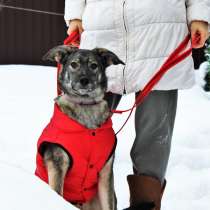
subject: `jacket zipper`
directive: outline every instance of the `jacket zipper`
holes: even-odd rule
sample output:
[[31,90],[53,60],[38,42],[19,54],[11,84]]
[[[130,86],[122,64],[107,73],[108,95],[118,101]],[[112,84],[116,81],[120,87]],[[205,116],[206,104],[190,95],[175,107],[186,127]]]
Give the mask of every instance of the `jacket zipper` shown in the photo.
[[[128,32],[127,29],[125,18],[125,6],[126,0],[124,0],[123,3],[123,23],[125,31],[125,38],[126,52],[125,63],[127,63],[128,53],[128,47],[127,32]],[[123,82],[124,80],[123,87],[123,94],[126,94],[126,87],[125,83],[126,84],[125,76],[126,64],[123,69]]]

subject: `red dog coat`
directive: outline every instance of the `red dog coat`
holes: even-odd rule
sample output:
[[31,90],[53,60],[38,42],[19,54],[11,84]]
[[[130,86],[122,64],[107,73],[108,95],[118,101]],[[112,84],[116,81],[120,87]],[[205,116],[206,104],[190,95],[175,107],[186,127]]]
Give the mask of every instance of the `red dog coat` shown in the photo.
[[110,117],[100,128],[94,129],[89,129],[80,124],[63,113],[57,105],[55,105],[53,117],[42,133],[38,141],[37,147],[38,147],[37,157],[36,159],[37,167],[35,173],[40,178],[44,181],[48,183],[48,179],[47,172],[44,165],[42,157],[39,150],[42,143],[45,142],[55,143],[60,145],[71,155],[73,163],[72,167],[67,173],[64,183],[64,198],[68,201],[78,203],[84,203],[92,199],[96,195],[97,191],[98,181],[98,177],[99,173],[109,158],[112,154],[115,148],[116,144],[116,140],[114,132],[112,128],[112,122]]

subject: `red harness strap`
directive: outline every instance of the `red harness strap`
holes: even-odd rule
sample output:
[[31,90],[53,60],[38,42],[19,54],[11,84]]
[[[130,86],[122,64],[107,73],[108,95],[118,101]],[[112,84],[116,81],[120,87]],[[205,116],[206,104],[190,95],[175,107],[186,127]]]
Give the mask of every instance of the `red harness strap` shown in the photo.
[[[126,124],[130,117],[135,107],[136,107],[142,103],[152,90],[155,85],[157,84],[167,71],[168,71],[177,64],[179,63],[189,56],[192,52],[192,48],[190,45],[190,48],[186,50],[187,47],[190,41],[190,35],[189,33],[186,37],[180,44],[171,54],[161,67],[159,70],[145,86],[138,96],[137,97],[135,102],[132,108],[124,110],[112,110],[111,109],[112,113],[116,113],[121,114],[125,112],[130,112],[126,120],[116,134],[117,135],[123,128]],[[73,32],[68,38],[64,40],[64,44],[67,45],[72,45],[78,47],[79,47],[80,36],[78,32]],[[198,38],[197,36],[193,42],[194,43],[196,43]],[[58,63],[58,71],[59,73],[60,66]],[[59,86],[58,88],[58,94],[60,93]]]

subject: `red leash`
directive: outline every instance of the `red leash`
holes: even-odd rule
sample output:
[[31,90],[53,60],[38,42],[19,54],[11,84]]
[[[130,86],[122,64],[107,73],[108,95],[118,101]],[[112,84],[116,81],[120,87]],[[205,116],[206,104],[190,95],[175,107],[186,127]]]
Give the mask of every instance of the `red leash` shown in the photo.
[[186,37],[180,44],[172,53],[164,63],[160,69],[159,70],[146,85],[137,97],[135,102],[132,108],[125,110],[112,110],[113,113],[119,113],[119,114],[130,111],[130,112],[126,120],[116,134],[116,135],[121,131],[128,121],[135,107],[139,106],[149,94],[152,90],[153,87],[157,84],[167,71],[168,71],[177,64],[179,63],[189,56],[192,52],[192,47],[191,47],[185,51],[184,51],[187,47],[190,40],[190,35],[187,35]]
[[79,47],[80,39],[80,34],[76,31],[72,32],[64,41],[64,45],[73,45],[75,47]]
[[[112,113],[116,113],[121,114],[125,112],[130,112],[126,120],[116,134],[116,135],[121,131],[128,121],[135,107],[139,106],[149,94],[152,90],[155,85],[157,84],[167,71],[168,71],[177,64],[179,63],[189,56],[192,52],[192,47],[186,50],[187,47],[190,41],[190,35],[187,35],[186,37],[180,44],[172,53],[164,63],[159,70],[146,85],[137,97],[135,102],[131,109],[123,110],[112,110]],[[64,44],[67,45],[72,45],[78,47],[79,47],[80,36],[78,32],[72,32],[68,38],[64,40]],[[58,94],[62,93],[57,85],[58,89]],[[60,69],[60,64],[58,64],[58,73]],[[194,43],[197,41],[195,40],[192,42]]]

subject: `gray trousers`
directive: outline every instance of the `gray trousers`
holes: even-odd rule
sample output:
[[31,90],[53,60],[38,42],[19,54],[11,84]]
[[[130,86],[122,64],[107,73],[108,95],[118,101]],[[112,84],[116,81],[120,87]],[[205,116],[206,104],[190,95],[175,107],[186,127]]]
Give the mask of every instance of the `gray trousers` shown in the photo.
[[[136,110],[135,115],[135,127],[136,135],[135,140],[130,153],[132,161],[135,174],[141,174],[151,176],[157,178],[162,182],[164,180],[169,158],[171,146],[171,142],[173,131],[175,118],[176,114],[178,90],[161,91],[157,90],[151,92],[149,96],[145,100]],[[115,110],[122,96],[120,95],[108,93],[105,98],[108,102],[110,108]]]

